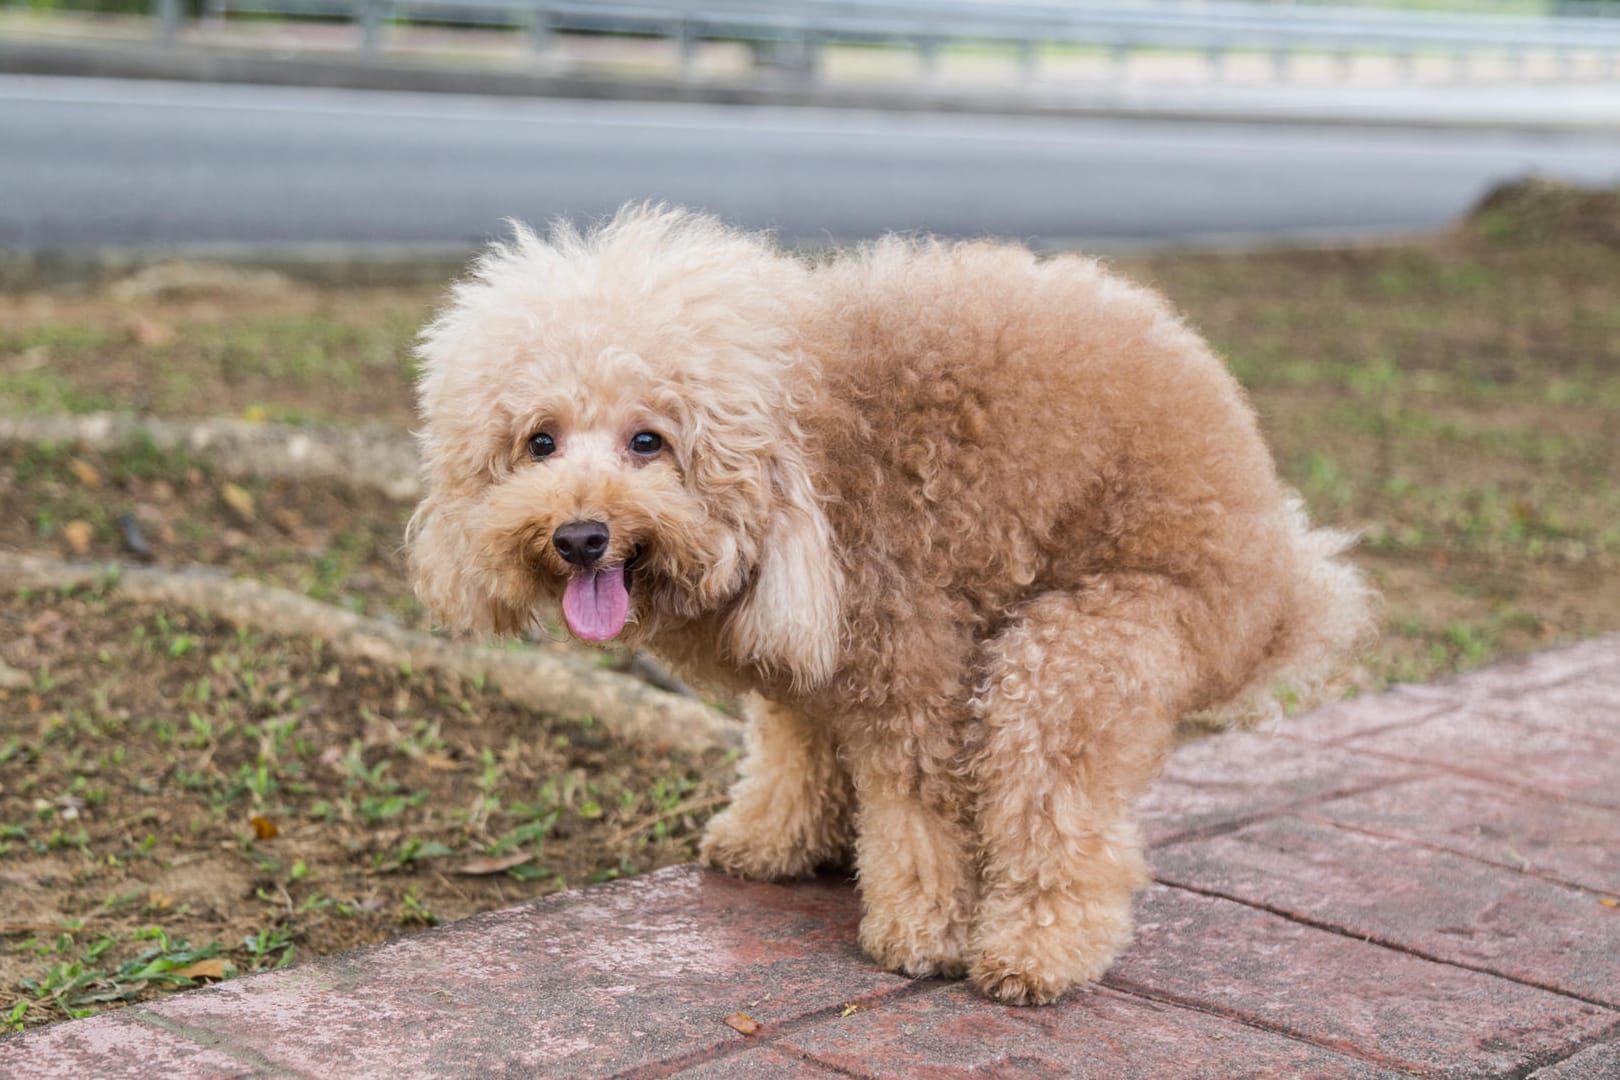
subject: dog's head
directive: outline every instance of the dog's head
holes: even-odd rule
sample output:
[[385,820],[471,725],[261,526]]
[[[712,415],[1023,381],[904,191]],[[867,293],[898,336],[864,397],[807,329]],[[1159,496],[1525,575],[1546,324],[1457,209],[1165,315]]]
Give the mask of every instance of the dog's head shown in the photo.
[[485,255],[420,339],[420,438],[428,492],[407,530],[418,593],[437,619],[455,630],[514,633],[557,605],[573,635],[590,641],[643,640],[706,617],[716,619],[726,660],[786,672],[801,685],[823,681],[837,663],[840,580],[795,415],[813,385],[796,358],[794,316],[807,292],[807,270],[760,238],[727,230],[711,218],[638,205],[586,235],[558,225],[545,240],[525,230]]

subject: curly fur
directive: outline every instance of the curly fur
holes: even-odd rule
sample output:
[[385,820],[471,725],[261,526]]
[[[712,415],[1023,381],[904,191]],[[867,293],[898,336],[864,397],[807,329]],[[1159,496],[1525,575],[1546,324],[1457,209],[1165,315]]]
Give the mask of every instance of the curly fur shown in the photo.
[[[753,745],[729,809],[711,821],[702,852],[709,864],[746,877],[785,879],[854,859],[866,906],[859,941],[880,964],[909,974],[968,974],[983,992],[1008,1003],[1038,1003],[1100,976],[1130,935],[1130,898],[1148,877],[1131,805],[1158,768],[1182,716],[1263,714],[1273,686],[1316,686],[1367,630],[1370,593],[1340,555],[1350,538],[1309,528],[1299,504],[1280,484],[1241,388],[1161,298],[1078,256],[1041,260],[1017,246],[890,239],[810,265],[699,214],[636,205],[587,235],[559,225],[545,240],[521,229],[478,263],[422,337],[421,440],[429,492],[409,527],[421,598],[453,629],[516,631],[558,605],[570,572],[549,539],[566,521],[599,520],[610,525],[609,561],[631,560],[630,620],[621,638],[659,653],[694,679],[757,694]],[[643,430],[662,435],[665,449],[649,459],[624,449]],[[556,454],[533,461],[524,447],[540,429],[557,437]]]

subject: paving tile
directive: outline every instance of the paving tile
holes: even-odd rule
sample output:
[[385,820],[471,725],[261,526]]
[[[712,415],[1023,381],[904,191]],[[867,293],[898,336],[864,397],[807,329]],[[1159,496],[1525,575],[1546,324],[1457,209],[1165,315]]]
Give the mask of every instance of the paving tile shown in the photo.
[[1137,938],[1108,975],[1108,983],[1270,1026],[1332,1048],[1426,1075],[1465,1077],[1506,1074],[1555,1059],[1620,1023],[1620,1012],[1482,973],[1426,960],[1410,954],[1310,926],[1228,900],[1155,885],[1137,903]]
[[779,1045],[858,1077],[999,1078],[1095,1078],[1099,1080],[1145,1080],[1215,1078],[1353,1078],[1395,1075],[1386,1069],[1332,1051],[1198,1011],[1136,997],[1105,988],[1070,995],[1052,1007],[1019,1009],[988,1005],[959,982],[931,992],[877,1005],[849,1016],[827,1020],[784,1038]]
[[1348,738],[1419,722],[1439,713],[1459,708],[1468,694],[1436,695],[1423,686],[1401,686],[1385,692],[1331,703],[1280,722],[1276,729],[1279,734],[1318,743],[1336,743]]
[[1592,893],[1445,852],[1342,830],[1325,823],[1280,816],[1221,836],[1161,849],[1155,856],[1157,876],[1166,883],[1217,893],[1446,961],[1480,968],[1612,1005],[1620,1005],[1620,911],[1604,907]]
[[1558,1063],[1537,1071],[1531,1075],[1531,1080],[1614,1080],[1620,1076],[1620,1039],[1593,1046]]
[[41,1080],[133,1080],[158,1076],[178,1080],[221,1080],[228,1078],[293,1075],[276,1069],[261,1059],[235,1057],[161,1028],[137,1022],[126,1013],[110,1013],[67,1023],[61,1023],[0,1040],[0,1076]]
[[1237,820],[1304,800],[1418,774],[1420,767],[1398,764],[1385,758],[1328,747],[1311,746],[1263,732],[1231,732],[1211,736],[1179,747],[1138,806],[1138,814],[1150,843],[1161,844],[1181,834]]
[[685,1080],[801,1080],[820,1080],[841,1075],[837,1070],[821,1065],[795,1054],[786,1053],[766,1045],[746,1049],[723,1058],[707,1062],[667,1074]]
[[811,883],[792,887],[745,883],[684,866],[632,880],[474,917],[450,926],[270,974],[234,981],[146,1006],[152,1014],[218,1033],[287,1067],[319,1077],[388,1076],[392,1078],[509,1072],[552,1076],[597,1075],[703,1054],[745,1038],[722,1023],[725,1016],[744,1010],[765,1027],[833,1008],[848,999],[880,997],[911,982],[880,971],[858,954],[854,941],[859,905],[848,883]]
[[1609,634],[1573,644],[1505,658],[1485,668],[1453,678],[1401,687],[1414,695],[1470,703],[1536,694],[1556,685],[1587,676],[1595,670],[1620,666],[1620,634]]
[[1542,725],[1575,732],[1607,741],[1616,753],[1620,753],[1620,665],[1591,673],[1578,680],[1539,692],[1519,703],[1534,709],[1529,718]]
[[1436,775],[1312,805],[1301,817],[1325,819],[1397,837],[1412,839],[1513,868],[1550,877],[1620,897],[1620,810],[1587,805],[1456,776]]
[[[1563,727],[1540,725],[1535,720],[1544,711],[1534,699],[1525,698],[1439,714],[1415,725],[1354,738],[1344,744],[1347,748],[1432,764],[1487,779],[1620,809],[1620,754],[1610,740]],[[1620,700],[1611,707],[1620,710]]]

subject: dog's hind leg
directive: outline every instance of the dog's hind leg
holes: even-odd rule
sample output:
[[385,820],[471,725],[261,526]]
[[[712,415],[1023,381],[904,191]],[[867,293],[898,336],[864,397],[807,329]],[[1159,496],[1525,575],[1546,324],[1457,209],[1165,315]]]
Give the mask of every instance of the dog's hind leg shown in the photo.
[[1098,979],[1131,935],[1131,896],[1148,881],[1148,870],[1131,804],[1153,777],[1172,741],[1176,715],[1194,688],[1198,668],[1183,627],[1203,610],[1193,593],[1156,576],[1131,574],[1097,577],[1078,593],[1047,593],[1024,606],[1002,632],[985,644],[968,754],[981,847],[982,893],[973,925],[970,978],[986,996],[1011,1004],[1049,1003],[1069,987]]
[[829,727],[788,708],[755,697],[750,704],[750,743],[729,807],[709,822],[700,850],[706,864],[737,876],[760,880],[779,880],[807,876],[822,864],[848,862],[852,837],[852,795],[849,775],[838,758],[835,740]]

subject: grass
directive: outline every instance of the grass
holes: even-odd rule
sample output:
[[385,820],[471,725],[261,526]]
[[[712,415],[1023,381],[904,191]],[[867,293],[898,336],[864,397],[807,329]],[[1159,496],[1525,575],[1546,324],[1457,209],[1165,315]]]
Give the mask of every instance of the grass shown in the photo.
[[118,601],[94,590],[30,595],[9,607],[18,631],[0,652],[12,669],[29,672],[29,685],[0,694],[7,721],[0,739],[0,843],[9,903],[0,924],[0,1014],[28,1024],[72,1016],[181,987],[284,964],[304,951],[328,952],[562,889],[691,859],[704,812],[715,808],[730,766],[725,759],[631,749],[609,741],[589,718],[536,718],[474,683],[336,659],[316,640],[287,639],[234,628],[199,612],[176,612]]
[[[317,642],[246,633],[199,612],[158,610],[88,591],[0,601],[0,658],[23,684],[0,694],[0,1024],[28,1026],[356,945],[552,891],[690,858],[704,818],[717,806],[731,764],[620,747],[585,717],[535,717],[506,705],[490,688],[339,660]],[[1395,249],[1156,255],[1117,261],[1167,292],[1227,358],[1247,389],[1285,477],[1303,493],[1315,520],[1363,533],[1354,557],[1385,594],[1383,639],[1366,660],[1362,688],[1444,676],[1514,653],[1620,627],[1620,293],[1618,198],[1569,208],[1534,188],[1518,200],[1498,201],[1452,235]],[[408,342],[440,291],[284,288],[120,299],[116,292],[0,294],[0,410],[40,413],[112,406],[167,415],[295,416],[324,423],[375,423],[403,433],[410,423]],[[65,445],[0,448],[0,544],[13,549],[127,559],[120,518],[134,518],[161,564],[217,566],[376,616],[421,625],[398,549],[409,505],[331,483],[226,480],[207,459],[138,445],[113,455]]]

